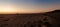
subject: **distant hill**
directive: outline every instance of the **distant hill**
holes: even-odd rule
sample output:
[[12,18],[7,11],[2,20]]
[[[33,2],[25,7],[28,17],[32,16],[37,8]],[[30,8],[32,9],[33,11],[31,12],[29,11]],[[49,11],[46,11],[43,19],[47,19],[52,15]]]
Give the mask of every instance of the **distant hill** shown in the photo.
[[53,10],[55,11],[47,12],[48,13],[53,13],[60,12],[60,10]]
[[60,15],[60,10],[54,10],[54,11],[43,13],[45,15],[49,15],[47,16],[52,15],[57,15],[55,14]]

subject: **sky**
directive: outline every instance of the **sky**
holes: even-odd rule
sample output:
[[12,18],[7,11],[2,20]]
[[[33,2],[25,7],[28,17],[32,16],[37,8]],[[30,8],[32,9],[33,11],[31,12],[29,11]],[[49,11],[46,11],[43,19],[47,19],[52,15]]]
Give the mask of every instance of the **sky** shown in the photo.
[[35,13],[46,12],[55,10],[60,9],[60,0],[0,0],[0,13]]

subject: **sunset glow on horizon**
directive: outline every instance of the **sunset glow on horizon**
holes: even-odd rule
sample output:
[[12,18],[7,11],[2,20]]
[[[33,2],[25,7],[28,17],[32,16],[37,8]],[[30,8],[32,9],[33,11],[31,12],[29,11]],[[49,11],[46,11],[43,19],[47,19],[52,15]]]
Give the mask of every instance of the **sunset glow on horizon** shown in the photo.
[[[4,0],[0,2],[0,14],[5,14],[18,13],[41,13],[39,12],[43,13],[41,12],[47,12],[55,10],[60,9],[60,2],[58,0],[56,1],[53,0],[53,2],[50,0],[48,3],[48,0],[44,1],[45,0],[40,0],[38,3],[38,0],[37,1],[31,0],[30,1],[28,0],[26,1],[22,0],[22,2],[18,0],[17,1],[13,0],[8,1],[10,0],[6,1],[8,0],[4,1]],[[51,2],[52,2],[52,3],[51,4]]]

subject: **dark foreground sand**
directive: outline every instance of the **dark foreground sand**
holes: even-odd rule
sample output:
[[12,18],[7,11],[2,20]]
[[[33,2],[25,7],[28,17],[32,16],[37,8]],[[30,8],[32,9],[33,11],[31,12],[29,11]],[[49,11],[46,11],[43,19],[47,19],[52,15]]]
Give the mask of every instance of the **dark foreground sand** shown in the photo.
[[[59,24],[60,26],[60,12],[55,13],[57,12],[49,12],[47,13],[43,13],[45,14],[40,13],[34,14],[0,14],[0,27],[60,27]],[[45,22],[43,22],[47,19],[49,21]]]

